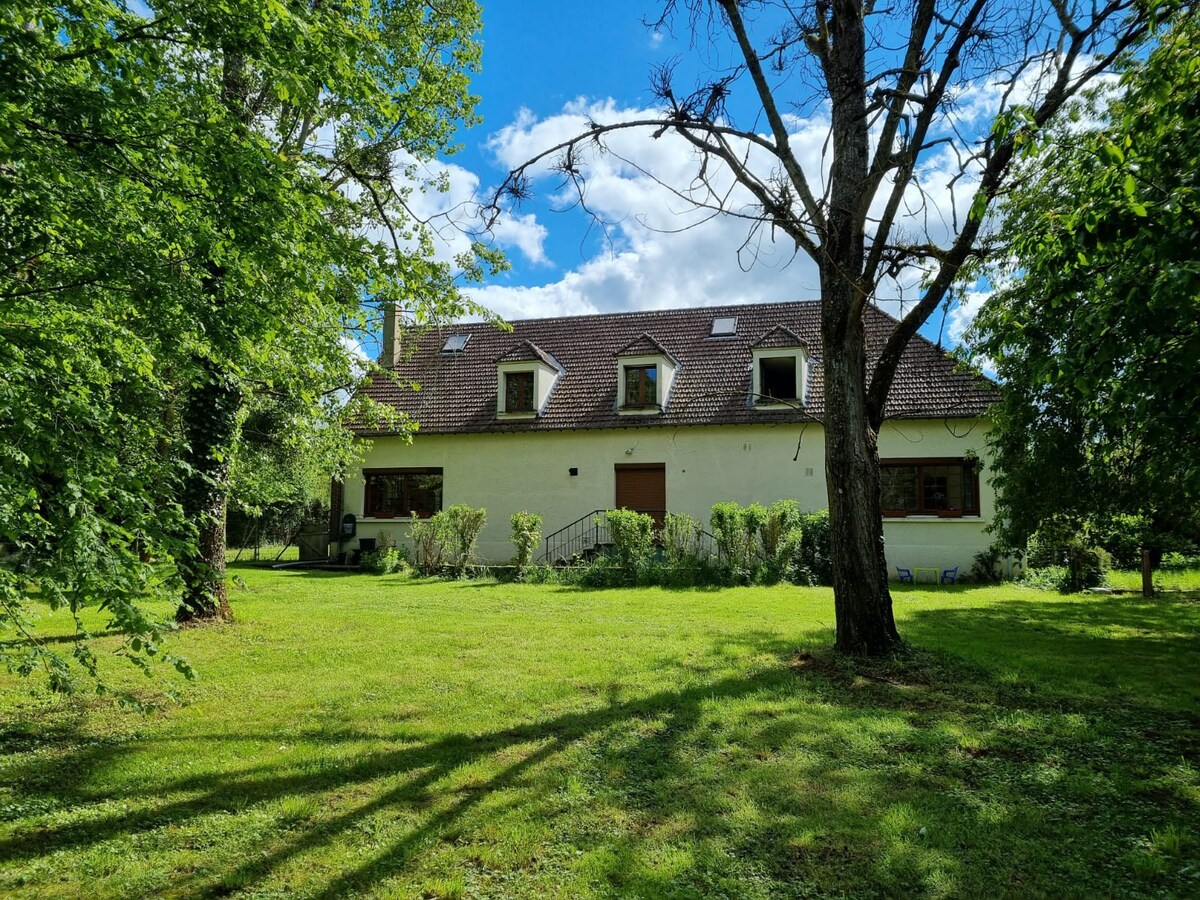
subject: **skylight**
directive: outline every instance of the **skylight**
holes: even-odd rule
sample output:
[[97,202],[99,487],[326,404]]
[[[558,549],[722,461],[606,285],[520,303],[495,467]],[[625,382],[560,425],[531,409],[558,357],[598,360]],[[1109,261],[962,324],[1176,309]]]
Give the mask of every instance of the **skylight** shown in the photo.
[[442,352],[447,353],[458,353],[464,350],[471,336],[470,334],[460,334],[449,337],[444,346]]
[[737,321],[737,317],[718,317],[713,319],[711,330],[711,336],[728,336],[736,334]]

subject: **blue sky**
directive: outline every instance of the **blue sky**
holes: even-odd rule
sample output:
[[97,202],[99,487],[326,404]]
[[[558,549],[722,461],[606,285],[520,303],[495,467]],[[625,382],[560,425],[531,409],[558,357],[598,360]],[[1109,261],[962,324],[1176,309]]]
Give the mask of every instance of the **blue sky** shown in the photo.
[[[512,269],[471,292],[484,305],[509,319],[639,309],[816,298],[818,294],[815,267],[786,244],[761,233],[746,247],[747,225],[733,220],[704,222],[620,159],[595,160],[589,198],[612,227],[602,234],[579,211],[554,211],[564,206],[557,177],[536,181],[537,197],[504,222],[495,237],[510,259]],[[578,131],[586,116],[609,122],[651,111],[650,68],[676,57],[689,66],[698,59],[688,33],[654,33],[641,20],[658,6],[648,0],[579,4],[499,1],[483,3],[483,67],[473,81],[483,122],[461,134],[462,151],[446,160],[455,189],[446,204],[486,197],[512,165]],[[614,143],[626,159],[648,165],[667,181],[685,183],[694,169],[684,145],[630,132]],[[827,124],[818,108],[794,124],[795,142],[817,172]],[[948,343],[958,336],[967,318],[938,319],[924,329],[935,340],[944,324]],[[914,300],[916,284],[895,287]],[[445,229],[449,247],[457,243],[452,229]],[[967,111],[979,97],[966,97]]]

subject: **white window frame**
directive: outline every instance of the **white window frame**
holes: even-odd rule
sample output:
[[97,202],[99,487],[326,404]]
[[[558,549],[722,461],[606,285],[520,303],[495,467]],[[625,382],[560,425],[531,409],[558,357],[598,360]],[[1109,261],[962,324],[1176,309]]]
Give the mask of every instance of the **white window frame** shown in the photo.
[[[532,419],[541,415],[557,381],[562,372],[538,361],[523,360],[497,364],[497,418],[506,419]],[[505,376],[511,373],[532,373],[534,377],[534,410],[509,412],[506,408]]]
[[[797,404],[803,405],[806,397],[808,376],[807,369],[807,354],[801,346],[787,348],[759,349],[752,350],[752,404],[756,409],[767,410],[778,410],[795,409]],[[795,360],[796,383],[795,401],[789,402],[763,397],[761,373],[761,361],[765,359],[780,359],[790,358]]]
[[[671,360],[658,354],[623,356],[617,358],[618,369],[617,374],[618,387],[616,401],[617,412],[622,415],[660,415],[666,409],[675,374],[676,367]],[[644,407],[625,406],[626,386],[626,367],[642,367],[656,366],[656,400],[654,406]]]

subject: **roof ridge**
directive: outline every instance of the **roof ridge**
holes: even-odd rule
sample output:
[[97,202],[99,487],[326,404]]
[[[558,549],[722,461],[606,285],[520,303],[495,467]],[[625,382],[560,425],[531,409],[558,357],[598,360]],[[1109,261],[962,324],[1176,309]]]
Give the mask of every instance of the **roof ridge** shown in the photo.
[[[698,313],[710,312],[714,314],[719,312],[750,308],[759,309],[774,307],[796,307],[817,306],[821,303],[819,298],[801,300],[754,302],[706,306],[687,306],[652,309],[572,314],[524,319],[504,320],[509,324],[514,325],[519,324],[526,325],[540,322],[570,320],[583,320],[620,317],[631,318],[677,313]],[[490,323],[481,322],[477,323],[464,323],[473,325]]]

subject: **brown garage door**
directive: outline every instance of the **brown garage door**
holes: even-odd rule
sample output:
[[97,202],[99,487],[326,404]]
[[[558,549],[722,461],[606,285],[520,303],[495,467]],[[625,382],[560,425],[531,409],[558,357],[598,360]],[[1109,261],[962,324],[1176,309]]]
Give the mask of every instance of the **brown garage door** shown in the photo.
[[652,515],[660,528],[666,508],[665,464],[616,464],[615,469],[616,492],[615,507],[631,509]]

